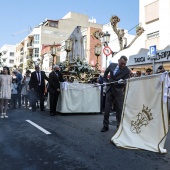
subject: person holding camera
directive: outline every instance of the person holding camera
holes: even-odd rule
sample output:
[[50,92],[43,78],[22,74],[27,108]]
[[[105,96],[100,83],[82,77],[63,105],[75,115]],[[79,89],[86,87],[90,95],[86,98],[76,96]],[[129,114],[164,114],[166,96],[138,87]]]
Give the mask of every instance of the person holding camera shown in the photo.
[[[126,79],[130,78],[130,70],[126,65],[127,61],[127,57],[122,55],[118,61],[118,65],[117,63],[111,63],[105,71],[103,79],[104,83],[102,84],[104,84],[107,82],[112,84],[108,85],[107,86],[106,93],[105,110],[103,122],[103,127],[100,132],[104,132],[109,130],[109,117],[113,103],[114,101],[115,103],[115,109],[116,113],[117,127],[119,126],[121,120],[122,108],[123,108],[124,92],[126,81]],[[109,80],[107,78],[109,73],[110,73]]]
[[164,65],[160,65],[157,69],[156,73],[161,73],[165,72],[165,70],[163,66]]

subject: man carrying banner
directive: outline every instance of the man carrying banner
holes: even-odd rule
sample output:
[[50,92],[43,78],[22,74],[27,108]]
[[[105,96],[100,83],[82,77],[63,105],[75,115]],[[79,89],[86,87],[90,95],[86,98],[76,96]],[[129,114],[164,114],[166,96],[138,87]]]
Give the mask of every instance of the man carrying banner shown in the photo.
[[[115,102],[116,118],[117,122],[117,126],[118,128],[121,118],[122,111],[124,96],[124,90],[126,82],[125,80],[129,78],[130,78],[130,71],[128,67],[126,65],[127,61],[127,57],[122,55],[118,61],[118,65],[117,63],[111,63],[107,69],[105,71],[103,79],[104,81],[103,85],[104,84],[107,82],[108,82],[107,84],[106,95],[105,110],[103,122],[103,127],[100,132],[104,132],[109,130],[109,116],[113,102],[114,100]],[[110,76],[108,81],[107,78],[107,77],[110,72]]]

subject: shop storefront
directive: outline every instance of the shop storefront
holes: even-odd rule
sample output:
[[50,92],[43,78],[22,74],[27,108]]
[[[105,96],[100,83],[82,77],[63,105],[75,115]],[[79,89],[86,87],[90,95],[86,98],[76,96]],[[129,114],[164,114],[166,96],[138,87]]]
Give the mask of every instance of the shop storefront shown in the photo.
[[[150,58],[148,54],[148,50],[144,49],[143,49],[136,55],[130,56],[127,63],[127,66],[134,72],[138,71],[145,72],[147,68],[149,68],[153,69],[153,59]],[[158,50],[157,55],[155,59],[154,60],[155,72],[159,66],[162,65],[165,69],[165,70],[169,71],[170,69],[170,48],[166,48],[165,50],[159,51]]]

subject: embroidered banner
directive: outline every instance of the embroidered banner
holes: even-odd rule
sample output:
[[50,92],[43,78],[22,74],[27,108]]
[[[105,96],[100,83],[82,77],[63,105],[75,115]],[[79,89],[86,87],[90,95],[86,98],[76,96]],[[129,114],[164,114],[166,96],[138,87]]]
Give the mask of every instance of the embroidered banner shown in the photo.
[[167,72],[162,74],[157,74],[144,77],[134,78],[128,80],[125,95],[125,99],[122,113],[122,117],[121,122],[119,128],[115,134],[111,139],[111,140],[117,147],[121,147],[131,149],[142,149],[157,152],[164,153],[168,152],[164,148],[167,132],[168,134],[168,114],[167,103],[165,97],[167,100],[167,88],[169,84],[169,77]]

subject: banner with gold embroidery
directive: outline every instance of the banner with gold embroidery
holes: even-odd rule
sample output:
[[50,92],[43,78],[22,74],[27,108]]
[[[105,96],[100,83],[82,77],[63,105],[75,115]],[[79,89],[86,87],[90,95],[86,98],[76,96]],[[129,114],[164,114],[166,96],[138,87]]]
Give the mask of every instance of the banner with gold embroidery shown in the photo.
[[131,149],[142,149],[151,151],[156,152],[164,153],[168,152],[164,148],[167,132],[168,134],[168,114],[167,101],[168,87],[170,84],[168,73],[167,72],[162,74],[158,74],[142,77],[129,79],[127,82],[123,109],[122,113],[122,117],[120,125],[117,131],[111,140],[117,147],[121,147]]

